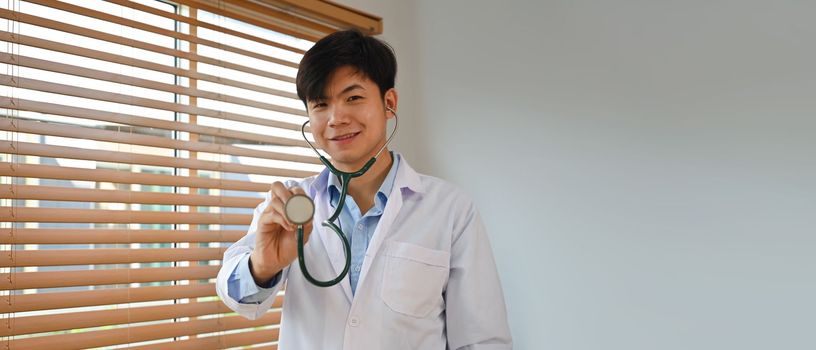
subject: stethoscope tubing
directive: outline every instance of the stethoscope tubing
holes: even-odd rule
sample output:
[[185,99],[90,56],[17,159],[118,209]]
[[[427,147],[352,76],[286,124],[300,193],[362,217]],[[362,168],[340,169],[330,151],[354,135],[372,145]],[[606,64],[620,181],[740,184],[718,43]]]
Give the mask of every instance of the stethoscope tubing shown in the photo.
[[297,245],[299,266],[306,280],[318,287],[329,287],[337,284],[344,279],[350,270],[351,258],[350,244],[347,236],[343,233],[342,229],[335,224],[344,206],[349,184],[352,178],[361,176],[367,172],[390,143],[396,133],[398,125],[398,119],[396,111],[388,106],[387,110],[393,114],[395,119],[395,125],[393,130],[383,146],[380,149],[371,159],[356,172],[346,172],[336,169],[312,144],[306,136],[305,129],[309,121],[304,122],[301,128],[301,132],[304,139],[312,150],[317,154],[320,160],[329,170],[333,174],[339,177],[341,184],[341,192],[339,200],[334,212],[328,219],[322,222],[322,226],[326,227],[335,232],[340,239],[343,245],[345,256],[345,262],[344,267],[340,274],[331,280],[323,281],[318,280],[310,274],[306,265],[304,250],[304,238],[303,225],[297,225]]

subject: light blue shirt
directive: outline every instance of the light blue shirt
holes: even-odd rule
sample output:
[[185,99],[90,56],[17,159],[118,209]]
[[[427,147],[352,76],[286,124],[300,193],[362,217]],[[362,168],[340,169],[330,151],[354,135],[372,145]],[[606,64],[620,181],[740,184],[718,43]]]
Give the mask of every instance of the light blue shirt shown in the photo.
[[[373,206],[363,215],[358,205],[350,195],[347,196],[339,217],[339,226],[347,237],[351,246],[351,264],[349,272],[349,277],[353,295],[356,290],[366,251],[384,210],[389,194],[393,187],[401,156],[392,153],[393,163],[387,175],[375,196]],[[232,298],[246,304],[258,304],[265,300],[272,294],[274,286],[279,282],[280,273],[273,278],[266,286],[257,286],[249,270],[249,253],[236,266],[228,280],[228,294]],[[341,185],[337,176],[331,175],[327,185],[327,190],[330,195],[330,204],[333,210],[339,202]]]
[[[340,227],[347,237],[351,246],[351,264],[349,274],[352,294],[356,293],[356,288],[362,267],[365,253],[381,217],[388,199],[388,195],[393,187],[395,177],[398,164],[398,159],[392,155],[394,161],[387,175],[375,196],[374,204],[363,216],[359,207],[351,196],[347,196],[344,206],[339,217]],[[338,176],[330,176],[328,184],[331,206],[334,211],[339,201],[341,186]]]

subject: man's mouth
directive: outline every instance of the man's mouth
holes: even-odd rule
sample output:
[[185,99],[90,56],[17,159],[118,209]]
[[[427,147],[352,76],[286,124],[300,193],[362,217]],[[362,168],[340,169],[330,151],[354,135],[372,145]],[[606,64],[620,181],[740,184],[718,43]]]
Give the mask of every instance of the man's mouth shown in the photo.
[[349,133],[337,136],[330,138],[331,141],[345,141],[350,140],[359,134],[359,132],[355,132],[353,133]]

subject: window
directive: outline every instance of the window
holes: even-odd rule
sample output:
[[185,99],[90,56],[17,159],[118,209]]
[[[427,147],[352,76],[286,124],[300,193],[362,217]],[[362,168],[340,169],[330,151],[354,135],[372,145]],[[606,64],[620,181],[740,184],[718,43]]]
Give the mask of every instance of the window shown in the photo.
[[214,349],[251,346],[275,349],[283,295],[278,296],[277,307],[258,320],[247,320],[230,312],[215,295],[214,281],[224,249],[246,232],[253,210],[272,181],[310,176],[322,168],[299,134],[306,114],[295,93],[294,78],[300,58],[316,39],[339,28],[355,27],[371,33],[380,32],[381,19],[326,1],[134,0],[87,1],[6,0],[0,8],[0,114],[0,272],[0,336],[8,349],[143,348],[148,349],[177,348]]

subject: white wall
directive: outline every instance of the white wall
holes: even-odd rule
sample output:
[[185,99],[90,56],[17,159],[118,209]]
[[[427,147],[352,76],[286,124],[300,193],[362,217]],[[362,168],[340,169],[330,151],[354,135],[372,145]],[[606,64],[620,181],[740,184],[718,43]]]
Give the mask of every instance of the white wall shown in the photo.
[[816,198],[816,3],[808,1],[701,1],[624,0],[620,1],[344,0],[347,4],[384,17],[384,36],[398,50],[401,129],[396,145],[419,170],[456,182],[475,198],[488,227],[502,278],[517,349],[635,350],[639,349],[816,349]]

